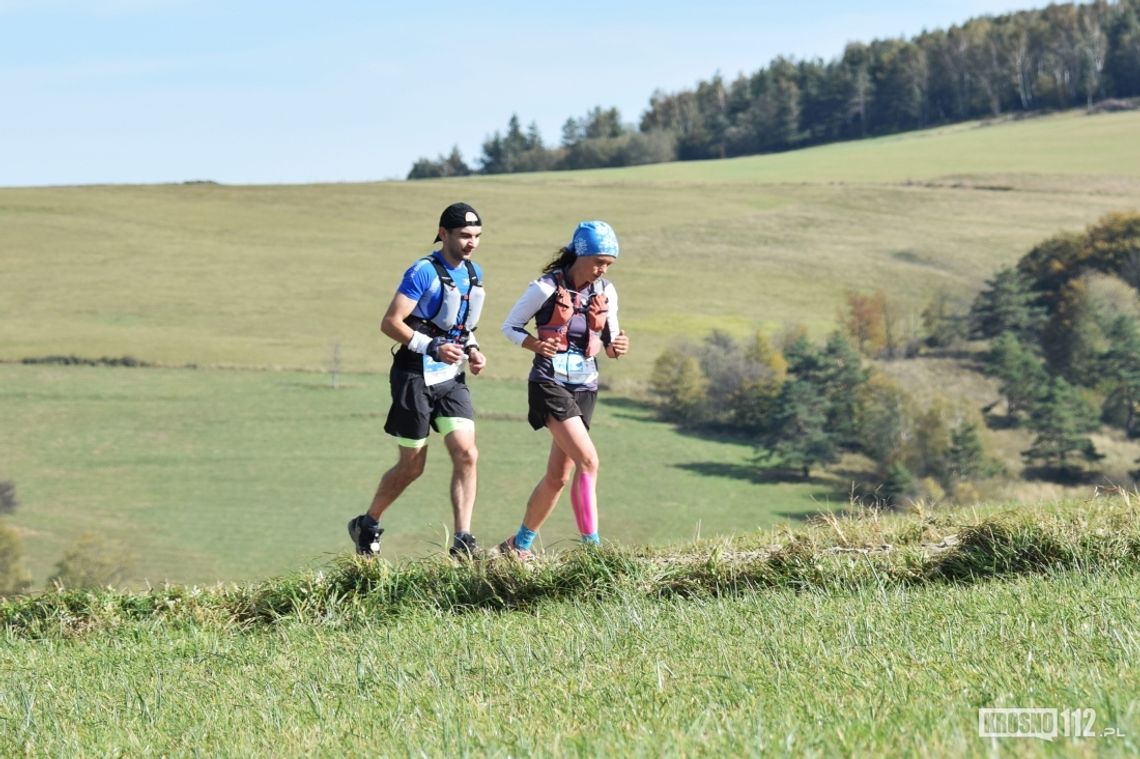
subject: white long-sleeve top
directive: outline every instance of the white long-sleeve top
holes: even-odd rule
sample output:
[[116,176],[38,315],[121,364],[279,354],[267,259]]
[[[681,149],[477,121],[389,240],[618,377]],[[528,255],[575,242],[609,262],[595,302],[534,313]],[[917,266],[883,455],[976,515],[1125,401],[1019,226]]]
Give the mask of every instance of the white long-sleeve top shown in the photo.
[[[557,288],[552,274],[547,274],[530,283],[525,291],[512,308],[500,329],[505,337],[517,345],[521,345],[526,337],[531,334],[525,326],[540,313],[550,300]],[[594,358],[584,360],[592,364],[593,372],[588,371],[591,367],[587,365],[585,374],[579,376],[586,378],[585,382],[569,383],[561,379],[554,369],[552,359],[536,354],[530,375],[530,381],[553,381],[596,390],[596,363]],[[619,334],[619,308],[617,292],[611,281],[602,279],[602,291],[608,299],[608,310],[605,328],[603,332],[603,342],[608,345],[610,337]],[[570,344],[574,345],[584,337],[587,331],[584,316],[576,314],[569,324]],[[580,299],[588,297],[594,285],[590,284],[578,290]]]

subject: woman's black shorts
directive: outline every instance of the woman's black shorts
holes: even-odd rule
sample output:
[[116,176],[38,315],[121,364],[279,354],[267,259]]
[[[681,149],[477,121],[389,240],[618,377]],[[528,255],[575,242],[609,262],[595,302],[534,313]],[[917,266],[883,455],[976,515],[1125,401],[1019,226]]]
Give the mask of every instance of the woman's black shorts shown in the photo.
[[564,421],[575,416],[580,416],[586,428],[589,429],[596,403],[597,391],[584,389],[571,390],[554,382],[529,382],[528,395],[529,406],[528,421],[535,430],[544,428],[549,417],[559,421]]

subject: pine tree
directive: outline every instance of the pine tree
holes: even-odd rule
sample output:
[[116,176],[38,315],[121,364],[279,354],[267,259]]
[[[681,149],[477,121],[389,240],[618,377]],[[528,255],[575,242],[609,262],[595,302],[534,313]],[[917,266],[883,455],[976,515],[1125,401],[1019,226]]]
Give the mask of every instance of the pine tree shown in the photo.
[[819,391],[827,400],[827,429],[837,446],[853,450],[858,449],[861,445],[859,422],[862,415],[862,388],[869,378],[869,371],[863,368],[862,357],[841,332],[835,331],[829,338],[821,355],[822,367],[820,374]]
[[985,473],[986,459],[984,445],[977,425],[970,421],[964,421],[951,431],[950,444],[947,454],[946,472],[950,482],[971,480]]
[[769,453],[761,456],[760,460],[774,459],[784,466],[800,470],[805,481],[810,477],[810,470],[816,465],[833,463],[838,460],[838,453],[833,437],[825,428],[827,420],[828,403],[815,384],[807,379],[797,378],[785,382],[778,398],[772,420],[772,432],[764,439]]
[[561,143],[564,148],[572,147],[583,139],[581,123],[576,119],[572,118],[568,118],[564,123],[562,127],[562,138]]
[[986,373],[996,377],[1000,383],[1000,391],[1007,401],[1007,415],[1010,422],[1016,421],[1019,413],[1027,408],[1043,394],[1048,380],[1048,376],[1042,361],[1010,332],[1004,332],[994,341],[985,366]]
[[453,146],[451,153],[444,159],[445,171],[445,176],[467,176],[471,174],[471,169],[464,161],[458,146]]
[[1062,378],[1054,377],[1048,385],[1046,393],[1033,405],[1026,426],[1036,434],[1033,445],[1021,454],[1029,461],[1039,461],[1046,467],[1054,469],[1063,476],[1071,474],[1071,461],[1074,454],[1086,462],[1092,462],[1101,458],[1088,434],[1098,428],[1096,414],[1076,389]]
[[1035,343],[1045,322],[1045,311],[1038,303],[1038,295],[1031,290],[1032,279],[1012,267],[1000,271],[991,279],[986,282],[987,289],[977,296],[969,314],[970,335],[982,339],[994,338],[1009,331],[1022,342]]
[[762,439],[769,452],[784,465],[801,469],[805,479],[809,477],[812,466],[836,462],[841,448],[856,449],[860,446],[858,423],[862,415],[862,388],[869,374],[862,366],[862,359],[841,332],[835,332],[822,350],[816,349],[804,335],[798,336],[785,350],[789,379],[784,382],[774,404],[767,433]]
[[899,505],[909,496],[913,495],[916,482],[915,477],[901,461],[896,461],[889,468],[886,476],[879,489],[878,494],[881,500],[890,505],[895,506]]
[[802,379],[813,380],[817,379],[823,368],[823,360],[820,352],[802,331],[798,331],[784,350],[788,373]]

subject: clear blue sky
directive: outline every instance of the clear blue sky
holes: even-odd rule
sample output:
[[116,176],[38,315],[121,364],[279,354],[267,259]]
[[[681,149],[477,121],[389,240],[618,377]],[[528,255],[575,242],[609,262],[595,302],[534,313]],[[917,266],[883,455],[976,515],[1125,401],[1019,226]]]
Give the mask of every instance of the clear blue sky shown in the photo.
[[217,0],[0,0],[0,186],[106,183],[148,183],[208,179],[229,183],[293,183],[403,178],[417,157],[434,157],[457,144],[469,164],[476,165],[483,140],[517,112],[524,126],[535,121],[547,143],[558,143],[563,122],[596,106],[619,108],[625,121],[636,124],[654,90],[678,91],[720,72],[728,79],[766,66],[775,55],[832,60],[848,41],[913,35],[982,15],[1043,6],[1041,0],[884,0],[763,3],[740,0],[692,2],[452,2],[392,3],[339,0],[320,2]]

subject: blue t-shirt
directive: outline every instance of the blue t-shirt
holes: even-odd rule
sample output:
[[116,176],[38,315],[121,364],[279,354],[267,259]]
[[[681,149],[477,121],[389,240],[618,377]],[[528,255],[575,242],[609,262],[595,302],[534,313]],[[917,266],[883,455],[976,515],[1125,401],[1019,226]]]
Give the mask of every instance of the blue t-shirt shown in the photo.
[[[434,266],[427,259],[419,259],[406,271],[398,288],[398,292],[418,302],[411,315],[424,319],[430,319],[440,308],[442,297],[442,286]],[[456,269],[450,266],[441,251],[433,251],[431,256],[441,263],[455,283],[461,295],[467,295],[471,287],[471,280],[465,263],[461,261]],[[483,273],[478,264],[471,261],[480,282],[483,282]],[[467,301],[459,312],[459,322],[463,323],[466,318]]]

